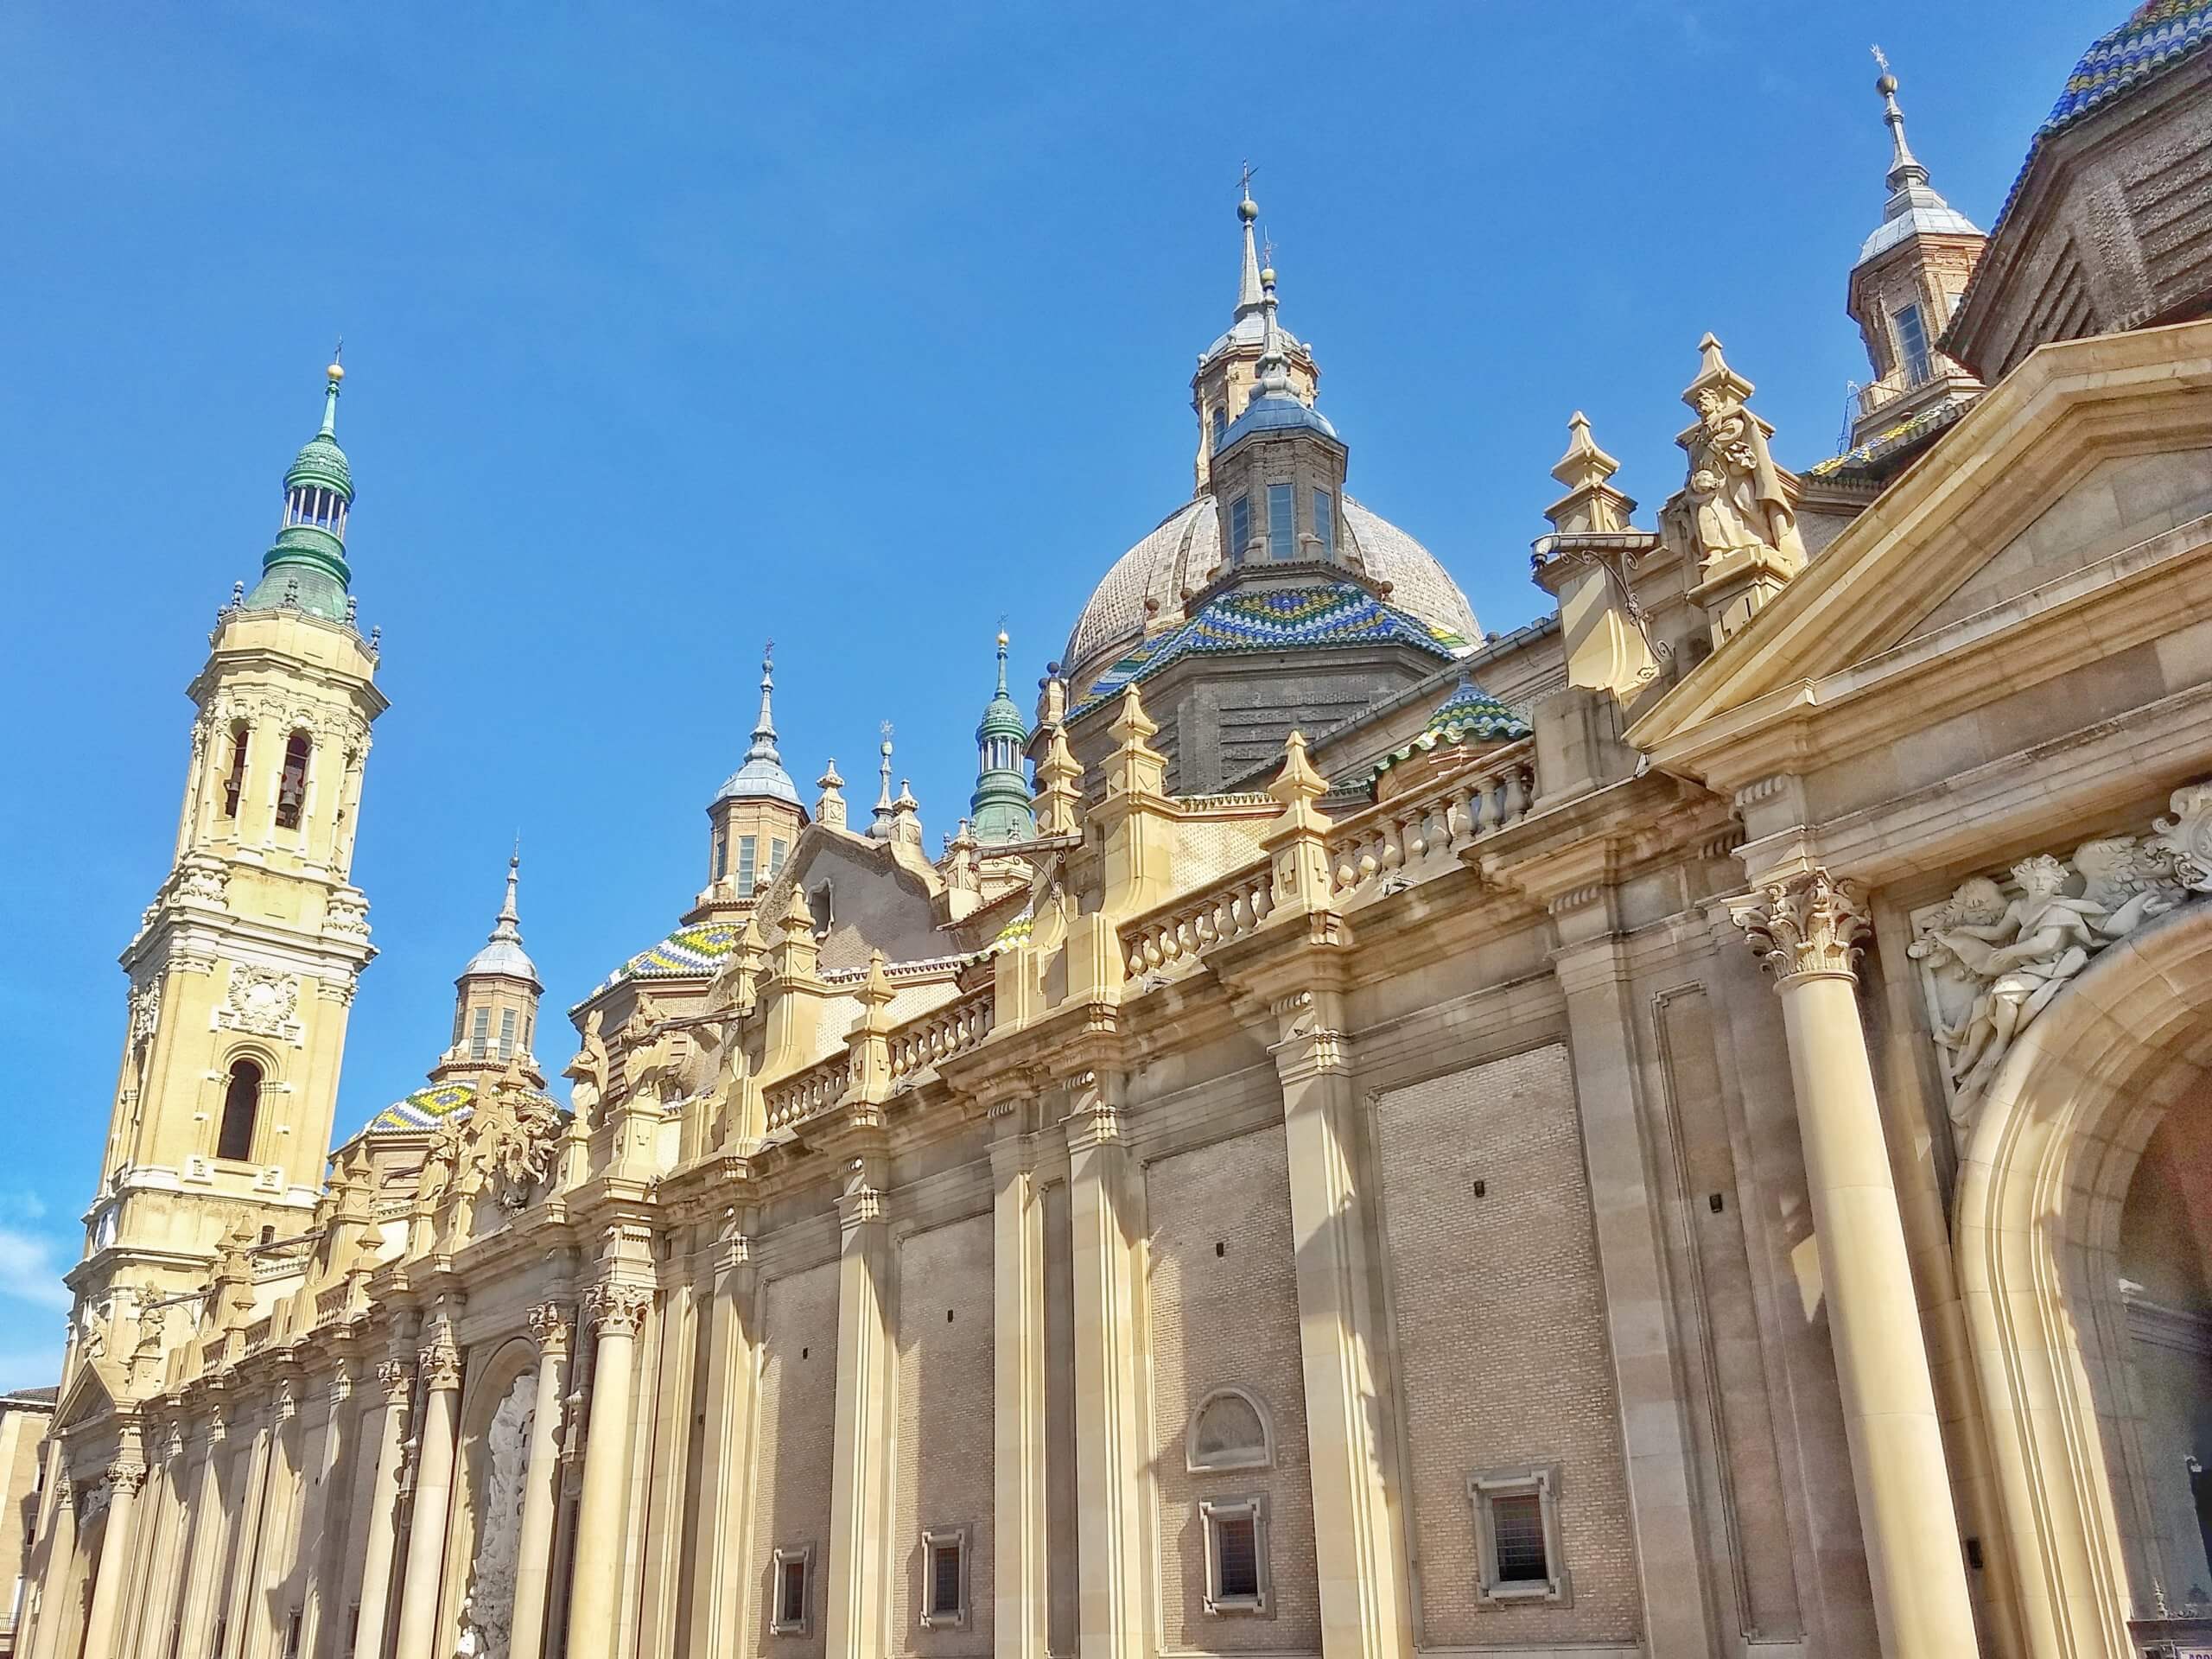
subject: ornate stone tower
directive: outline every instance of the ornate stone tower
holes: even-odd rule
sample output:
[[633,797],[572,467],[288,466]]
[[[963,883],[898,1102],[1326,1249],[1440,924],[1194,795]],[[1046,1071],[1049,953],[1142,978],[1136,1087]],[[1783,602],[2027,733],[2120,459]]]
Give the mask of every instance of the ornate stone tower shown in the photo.
[[[1198,418],[1198,443],[1195,469],[1197,491],[1202,494],[1211,484],[1214,455],[1224,445],[1228,432],[1254,396],[1265,340],[1267,302],[1255,231],[1259,209],[1249,194],[1249,170],[1238,210],[1242,231],[1242,255],[1237,302],[1230,327],[1201,353],[1192,381],[1192,407]],[[1294,395],[1310,404],[1318,391],[1319,370],[1309,347],[1281,328],[1278,321],[1275,332],[1284,358],[1284,370]]]
[[79,1297],[80,1336],[123,1302],[197,1287],[226,1235],[281,1239],[307,1228],[322,1188],[350,1005],[359,974],[372,956],[364,894],[349,881],[372,721],[388,705],[372,682],[378,652],[355,628],[344,540],[354,489],[334,426],[343,370],[329,365],[322,423],[285,474],[283,524],[251,594],[238,588],[218,616],[207,664],[188,689],[196,708],[174,866],[120,959],[130,981],[126,1036],[99,1187],[87,1217],[86,1256],[68,1277]]
[[519,863],[518,852],[508,862],[505,899],[485,944],[471,957],[456,981],[456,1001],[452,1043],[429,1076],[434,1084],[468,1080],[487,1088],[515,1062],[535,1088],[543,1089],[543,1077],[533,1051],[535,1024],[543,987],[534,963],[523,946],[517,902]]
[[1881,73],[1876,84],[1893,146],[1884,219],[1862,245],[1851,275],[1847,312],[1859,327],[1875,379],[1856,392],[1848,439],[1853,448],[1934,410],[1969,400],[1982,389],[1970,372],[1936,348],[1987,240],[1981,232],[1931,187],[1929,173],[1906,142],[1904,115],[1896,97],[1899,84],[1877,48]]

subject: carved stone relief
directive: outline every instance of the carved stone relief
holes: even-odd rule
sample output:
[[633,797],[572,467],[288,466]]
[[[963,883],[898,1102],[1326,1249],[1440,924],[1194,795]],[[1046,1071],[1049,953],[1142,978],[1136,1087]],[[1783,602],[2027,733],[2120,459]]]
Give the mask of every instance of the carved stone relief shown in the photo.
[[296,1016],[299,997],[299,984],[297,979],[271,969],[232,963],[224,1002],[213,1014],[216,1027],[279,1038],[298,1046],[303,1042],[304,1027]]
[[1987,1087],[2020,1035],[2062,990],[2110,944],[2196,895],[2212,892],[2212,783],[2178,789],[2148,837],[2105,837],[2083,842],[2067,861],[2041,854],[2014,865],[2008,882],[1979,875],[1961,885],[1949,900],[1916,914],[1910,956],[1918,961],[1936,1040],[1943,1058],[1951,1116],[1961,1135],[1970,1127]]
[[456,1659],[504,1659],[510,1649],[529,1445],[534,1422],[536,1378],[533,1371],[518,1376],[495,1410],[482,1442],[483,1471],[482,1499],[477,1519],[476,1548],[462,1611],[461,1639],[455,1649]]

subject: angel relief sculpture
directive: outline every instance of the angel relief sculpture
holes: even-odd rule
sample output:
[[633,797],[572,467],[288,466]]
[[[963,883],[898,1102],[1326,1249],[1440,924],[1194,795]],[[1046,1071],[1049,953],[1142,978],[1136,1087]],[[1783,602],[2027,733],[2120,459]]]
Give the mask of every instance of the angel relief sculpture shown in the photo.
[[1927,967],[1939,1044],[1953,1088],[1952,1116],[1963,1126],[2022,1031],[2105,946],[2177,905],[2186,893],[2170,853],[2123,836],[2092,841],[2077,849],[2071,867],[2050,855],[2037,855],[2012,868],[2019,894],[2010,899],[1993,879],[1976,876],[1961,885],[1945,906],[1925,920],[1909,953]]

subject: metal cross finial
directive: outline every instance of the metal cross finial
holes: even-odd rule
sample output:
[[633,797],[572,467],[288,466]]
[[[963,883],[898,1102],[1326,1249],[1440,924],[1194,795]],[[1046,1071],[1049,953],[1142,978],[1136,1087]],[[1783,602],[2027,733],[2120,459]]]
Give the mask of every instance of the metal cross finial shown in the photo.
[[887,744],[893,737],[893,723],[888,720],[882,721],[880,728],[881,736]]
[[1274,264],[1273,256],[1274,245],[1270,237],[1263,232],[1262,251],[1264,266],[1271,269]]
[[1249,185],[1257,170],[1247,160],[1242,164],[1241,188],[1243,198],[1247,200],[1250,200]]
[[1872,48],[1872,54],[1883,73],[1890,73],[1891,67],[1883,49],[1877,44]]
[[337,337],[331,359],[334,362],[342,361],[343,338],[341,334]]

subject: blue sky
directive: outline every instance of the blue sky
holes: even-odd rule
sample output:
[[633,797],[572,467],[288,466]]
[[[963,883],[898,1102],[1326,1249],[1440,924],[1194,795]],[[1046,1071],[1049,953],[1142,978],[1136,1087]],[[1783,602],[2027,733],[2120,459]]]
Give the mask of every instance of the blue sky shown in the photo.
[[1915,146],[1952,202],[1986,226],[2080,48],[2125,9],[2056,3],[1307,4],[1183,6],[12,6],[1,12],[1,179],[0,540],[16,621],[0,662],[0,1026],[11,1062],[9,1170],[0,1175],[0,1388],[36,1382],[52,1368],[111,1094],[124,1001],[115,959],[166,867],[206,627],[270,540],[283,468],[319,416],[319,368],[342,331],[349,376],[340,428],[360,489],[350,539],[362,614],[386,645],[357,868],[381,950],[354,1006],[340,1133],[416,1084],[445,1035],[453,975],[490,925],[510,836],[523,832],[524,935],[560,1007],[669,926],[704,879],[705,802],[745,749],[760,640],[776,639],[784,753],[805,795],[829,754],[867,799],[878,721],[891,718],[933,843],[963,810],[1001,616],[1030,687],[1099,574],[1190,490],[1189,372],[1234,299],[1237,167],[1250,157],[1290,326],[1314,344],[1356,494],[1437,550],[1492,629],[1525,622],[1546,602],[1525,575],[1570,410],[1585,408],[1649,515],[1681,478],[1675,434],[1700,333],[1717,331],[1796,465],[1834,450],[1847,381],[1868,372],[1841,307],[1849,259],[1879,214],[1887,151],[1867,46],[1878,38],[1898,67]]

